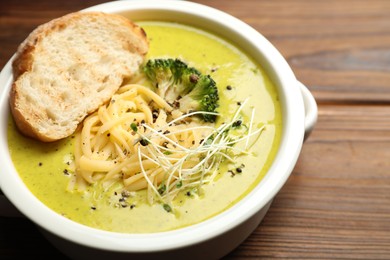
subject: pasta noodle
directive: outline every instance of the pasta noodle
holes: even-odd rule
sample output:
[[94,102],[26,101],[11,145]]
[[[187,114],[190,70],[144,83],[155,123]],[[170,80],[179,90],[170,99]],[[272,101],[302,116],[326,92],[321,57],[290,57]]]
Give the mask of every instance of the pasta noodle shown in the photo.
[[[128,84],[121,87],[108,104],[100,107],[97,112],[92,114],[85,119],[82,130],[76,134],[75,162],[75,179],[73,186],[84,188],[88,185],[100,181],[107,185],[120,182],[125,190],[130,191],[147,190],[147,196],[149,203],[159,202],[170,203],[180,190],[186,189],[212,181],[216,175],[219,164],[225,160],[233,162],[236,155],[246,153],[250,137],[257,134],[257,139],[265,126],[252,132],[253,111],[248,129],[233,137],[229,133],[240,116],[241,110],[245,103],[236,112],[231,122],[221,124],[217,129],[214,123],[206,123],[194,116],[205,112],[198,111],[185,114],[175,109],[157,94],[148,88],[140,84]],[[232,146],[241,141],[246,141],[243,148]]]
[[[109,104],[100,107],[98,111],[87,117],[84,122],[82,130],[76,134],[75,162],[77,183],[93,183],[100,181],[112,183],[118,181],[122,182],[125,189],[129,191],[135,191],[147,188],[150,193],[148,201],[153,202],[154,197],[162,198],[170,193],[169,197],[176,194],[175,188],[179,187],[178,183],[187,185],[194,180],[199,180],[204,171],[190,171],[194,167],[198,167],[203,157],[197,150],[201,145],[202,141],[212,133],[214,125],[180,113],[171,113],[173,109],[165,100],[146,87],[139,84],[128,84],[121,87]],[[163,186],[166,192],[161,192]]]

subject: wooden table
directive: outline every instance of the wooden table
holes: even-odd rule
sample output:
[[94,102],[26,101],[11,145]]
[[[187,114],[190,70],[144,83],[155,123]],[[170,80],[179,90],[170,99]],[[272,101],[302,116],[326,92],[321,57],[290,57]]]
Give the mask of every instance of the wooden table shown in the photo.
[[[270,1],[246,0],[234,1],[196,0],[198,2],[218,8],[243,20],[258,30],[272,42],[286,58],[300,80],[312,91],[319,105],[319,119],[316,127],[304,146],[298,162],[289,180],[277,196],[264,220],[250,237],[240,246],[225,258],[228,259],[254,258],[259,259],[287,258],[306,259],[390,259],[390,55],[390,0],[335,0],[319,1],[301,0],[297,1],[283,0]],[[0,67],[4,66],[22,40],[38,25],[56,17],[102,2],[102,0],[74,0],[70,1],[56,0],[0,0]],[[42,237],[33,224],[26,220],[2,217],[0,221],[0,258],[15,258],[24,256],[37,257],[49,256],[58,258],[65,258]]]

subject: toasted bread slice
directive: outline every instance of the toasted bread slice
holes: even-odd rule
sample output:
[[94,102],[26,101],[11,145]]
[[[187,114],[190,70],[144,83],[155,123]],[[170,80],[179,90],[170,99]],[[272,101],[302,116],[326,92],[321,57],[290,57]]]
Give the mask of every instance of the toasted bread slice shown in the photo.
[[76,12],[64,16],[42,25],[35,29],[19,47],[13,62],[14,81],[10,95],[10,107],[17,126],[23,134],[46,142],[55,141],[70,136],[84,118],[110,99],[121,85],[124,79],[132,76],[139,68],[148,50],[148,44],[145,33],[141,28],[122,16],[95,12]]

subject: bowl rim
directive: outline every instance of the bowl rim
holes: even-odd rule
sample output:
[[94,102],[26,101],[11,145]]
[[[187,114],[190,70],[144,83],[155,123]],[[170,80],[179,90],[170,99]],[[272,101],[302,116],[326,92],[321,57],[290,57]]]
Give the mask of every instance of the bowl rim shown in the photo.
[[218,236],[232,229],[247,220],[261,210],[266,204],[270,202],[289,177],[298,158],[302,145],[304,133],[304,105],[295,76],[286,61],[273,45],[258,32],[250,26],[229,14],[205,5],[185,1],[167,0],[135,0],[110,2],[90,7],[81,11],[103,11],[109,13],[133,12],[135,10],[163,10],[168,12],[183,13],[189,17],[200,19],[225,27],[234,32],[264,56],[265,60],[279,82],[275,83],[280,88],[283,118],[283,132],[279,150],[269,171],[258,185],[247,195],[233,206],[221,213],[203,222],[179,229],[157,233],[137,234],[128,234],[106,231],[88,227],[70,220],[56,213],[47,207],[30,193],[19,177],[12,165],[8,150],[7,133],[6,129],[9,111],[8,102],[8,93],[13,80],[11,65],[14,56],[10,59],[1,72],[0,77],[0,85],[6,86],[1,88],[0,97],[0,137],[5,141],[0,146],[1,153],[0,162],[7,174],[0,174],[0,187],[9,200],[25,215],[37,225],[55,235],[72,242],[89,247],[118,252],[152,252],[176,249],[203,242]]

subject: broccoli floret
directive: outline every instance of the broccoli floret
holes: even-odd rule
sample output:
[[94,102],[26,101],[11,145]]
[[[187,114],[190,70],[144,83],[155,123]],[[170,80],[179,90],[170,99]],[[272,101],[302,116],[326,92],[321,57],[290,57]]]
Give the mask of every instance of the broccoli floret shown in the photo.
[[[217,87],[215,81],[208,75],[202,75],[197,81],[193,89],[186,95],[182,97],[179,101],[180,106],[180,110],[184,112],[195,111],[199,111],[214,112],[218,106],[219,97]],[[216,115],[210,114],[202,114],[203,120],[207,122],[214,122],[216,119]]]
[[198,78],[200,74],[196,69],[189,67],[183,62],[178,59],[156,59],[154,60],[149,60],[144,67],[143,70],[148,79],[149,79],[156,88],[156,92],[168,102],[171,103],[178,99],[179,96],[187,94],[190,90],[194,87],[195,83],[193,79]]
[[[219,97],[217,87],[215,81],[208,75],[201,74],[197,69],[190,67],[185,63],[178,59],[155,59],[153,60],[149,60],[143,68],[144,73],[156,89],[157,94],[184,113],[187,113],[193,111],[201,111],[214,112],[218,106]],[[216,118],[216,115],[202,114],[203,120],[207,122],[214,122]]]
[[175,76],[171,68],[173,64],[171,60],[167,60],[160,59],[156,60],[149,60],[145,66],[144,65],[143,70],[146,76],[152,83],[155,88],[156,86],[156,92],[161,96],[165,96],[165,92],[169,87],[170,85],[174,84],[175,80]]

